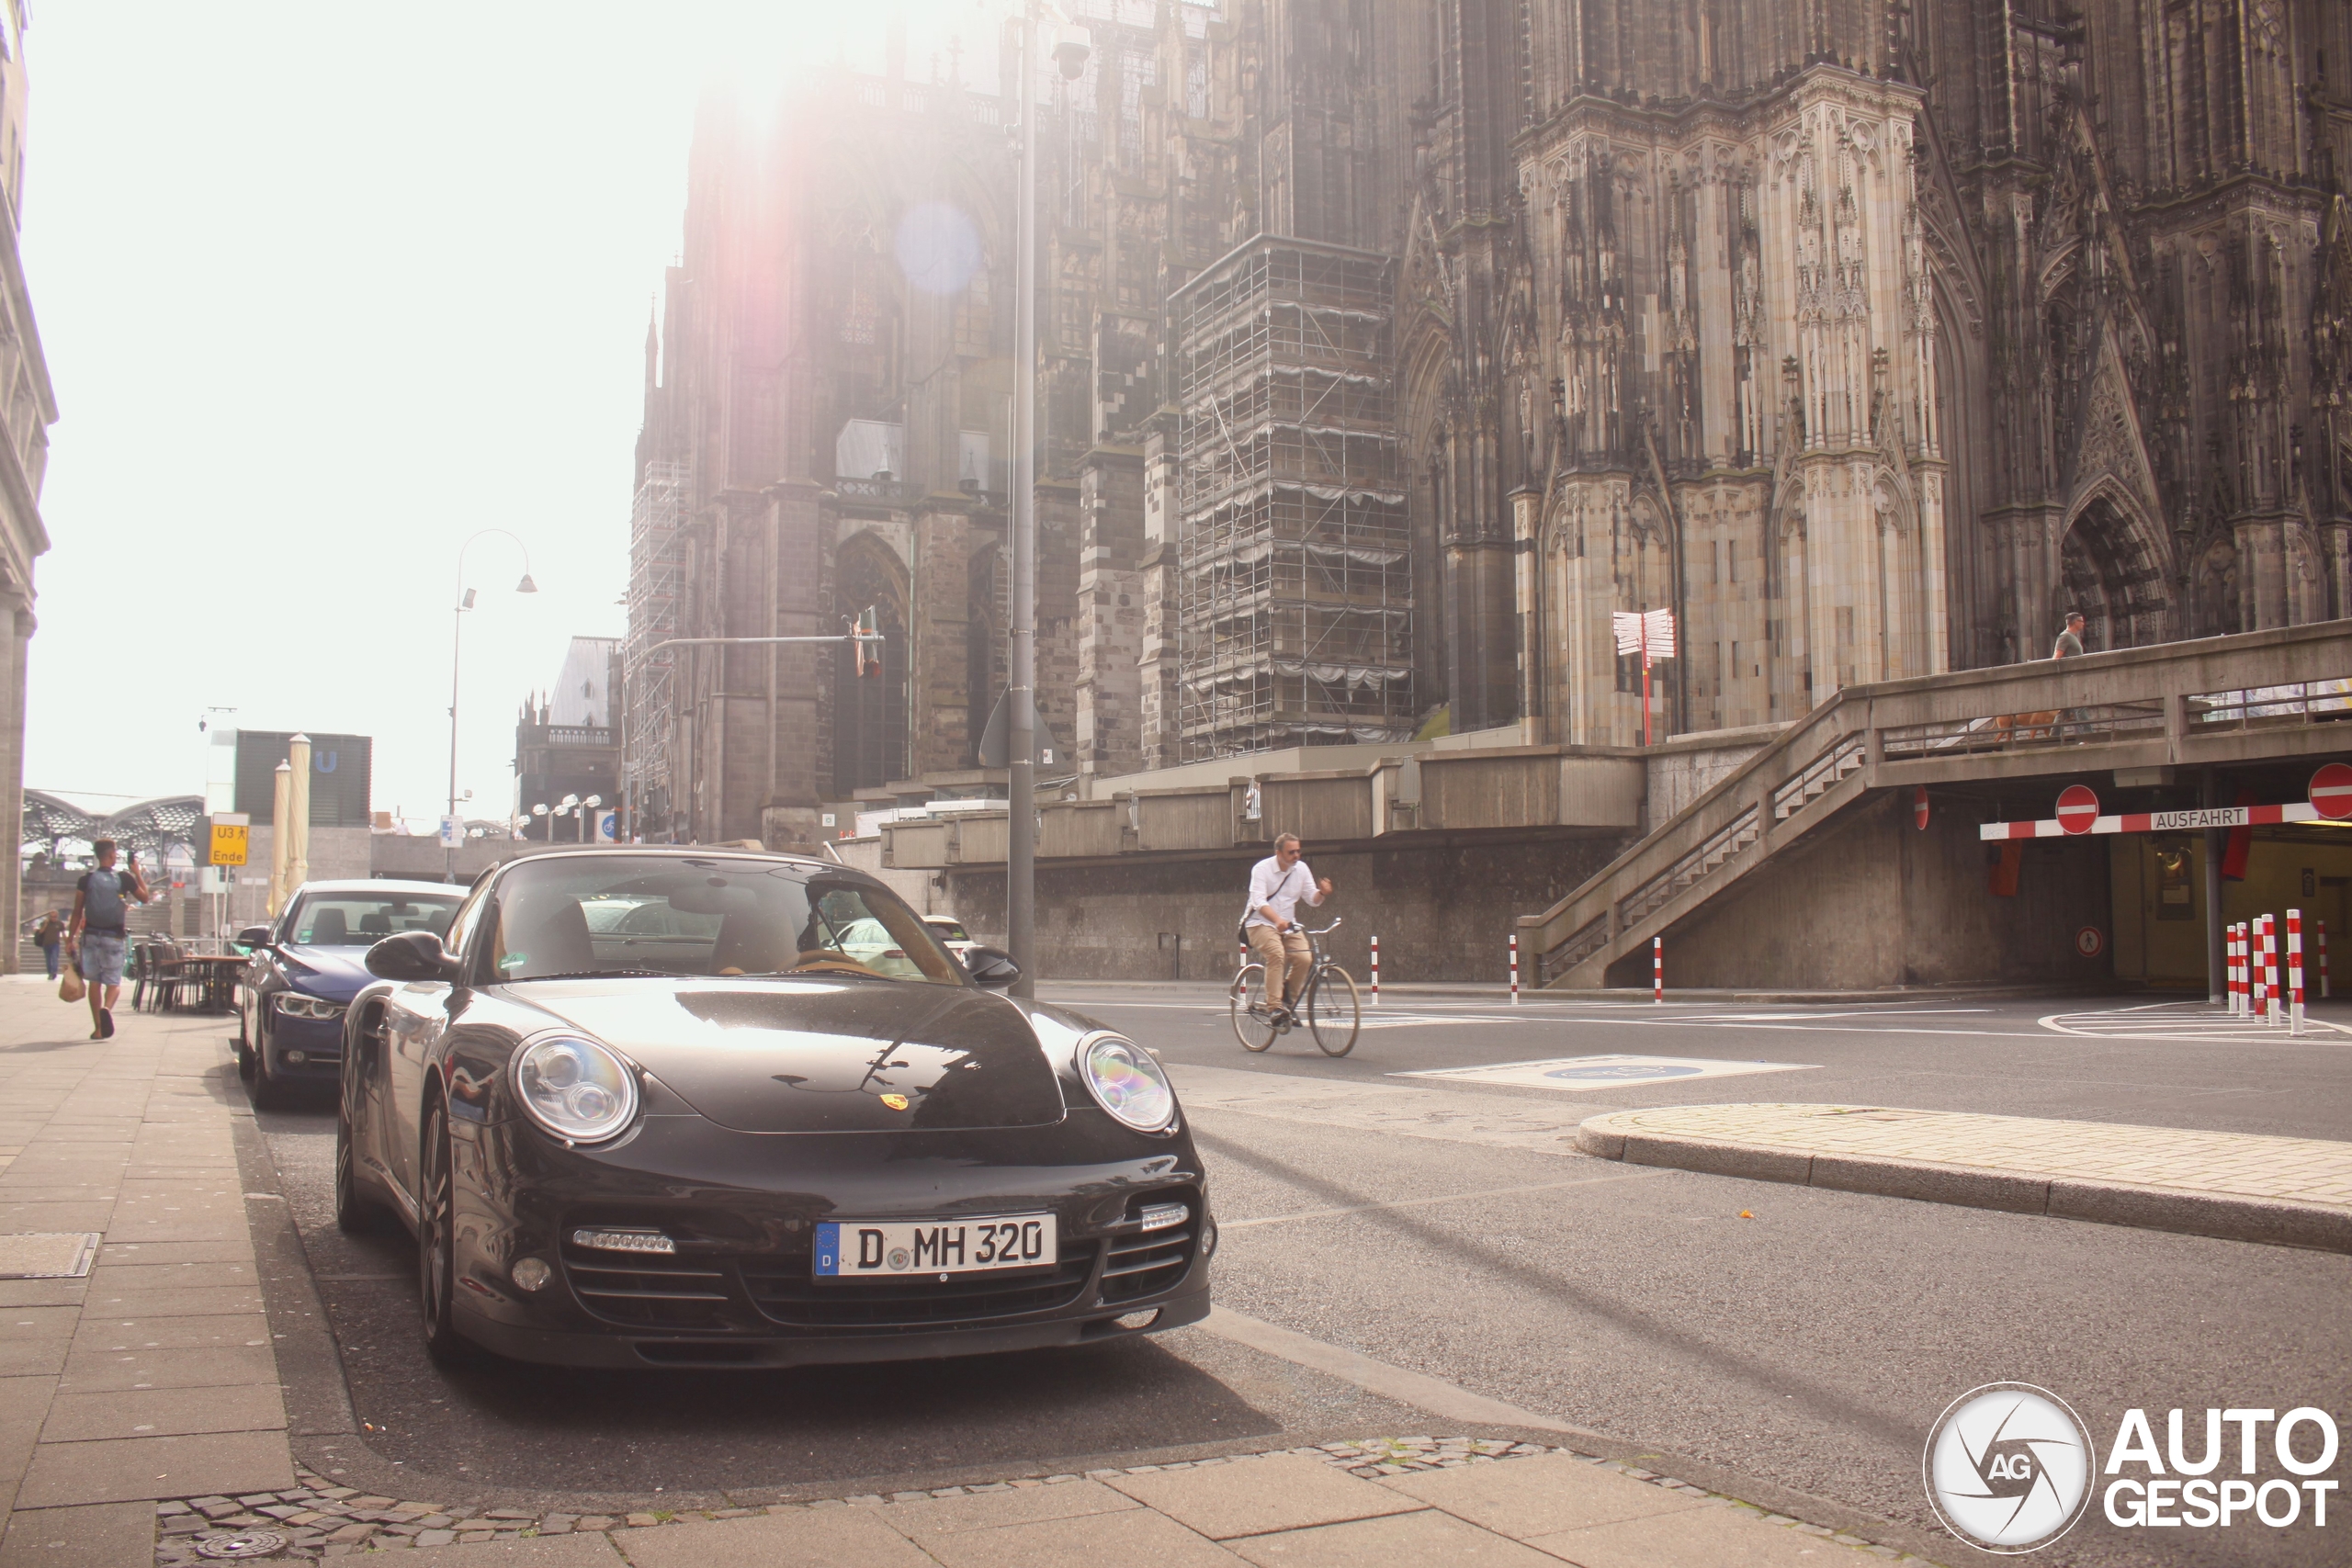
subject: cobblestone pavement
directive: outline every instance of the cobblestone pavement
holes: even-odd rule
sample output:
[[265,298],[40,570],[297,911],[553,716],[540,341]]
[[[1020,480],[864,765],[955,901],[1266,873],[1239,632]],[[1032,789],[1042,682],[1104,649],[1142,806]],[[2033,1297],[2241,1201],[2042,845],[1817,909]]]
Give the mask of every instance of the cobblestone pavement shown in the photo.
[[[940,1548],[939,1537],[990,1537],[988,1559],[1017,1562],[1072,1543],[1053,1538],[1074,1520],[1114,1516],[1102,1556],[1146,1568],[1165,1564],[1339,1559],[1367,1563],[1422,1562],[1442,1551],[1479,1562],[1612,1561],[1631,1546],[1644,1563],[1713,1568],[1720,1562],[1838,1564],[1849,1552],[1927,1568],[1928,1560],[1705,1490],[1678,1478],[1556,1446],[1415,1436],[1080,1472],[1025,1475],[987,1483],[747,1507],[584,1515],[478,1506],[455,1512],[436,1503],[364,1495],[304,1470],[289,1491],[168,1499],[156,1504],[155,1568],[184,1568],[216,1560],[308,1561],[397,1551],[423,1564],[444,1558],[440,1549],[593,1535],[605,1540],[560,1561],[600,1563],[824,1562],[848,1567],[963,1562],[971,1552]],[[1462,1482],[1436,1478],[1504,1461],[1537,1461]],[[870,1510],[855,1526],[820,1515],[845,1509]],[[1205,1481],[1181,1479],[1187,1472],[1223,1470]],[[943,1501],[999,1498],[942,1510]]]
[[2014,1173],[2043,1179],[2075,1179],[2352,1208],[2352,1143],[2167,1128],[1836,1104],[1748,1103],[1689,1106],[1613,1112],[1584,1122],[1579,1137],[1648,1135],[1874,1159],[1922,1162]]

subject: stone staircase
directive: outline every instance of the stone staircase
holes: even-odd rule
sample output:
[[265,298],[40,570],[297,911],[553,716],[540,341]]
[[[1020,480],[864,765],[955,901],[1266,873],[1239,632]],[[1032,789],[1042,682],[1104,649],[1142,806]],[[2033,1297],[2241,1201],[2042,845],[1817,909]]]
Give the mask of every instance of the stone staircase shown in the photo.
[[1608,984],[1608,969],[1875,790],[1976,779],[2016,779],[2170,765],[2229,764],[2352,751],[2352,620],[1848,688],[1835,694],[1685,808],[1544,913],[1519,919],[1520,945],[1540,987],[1596,989]]

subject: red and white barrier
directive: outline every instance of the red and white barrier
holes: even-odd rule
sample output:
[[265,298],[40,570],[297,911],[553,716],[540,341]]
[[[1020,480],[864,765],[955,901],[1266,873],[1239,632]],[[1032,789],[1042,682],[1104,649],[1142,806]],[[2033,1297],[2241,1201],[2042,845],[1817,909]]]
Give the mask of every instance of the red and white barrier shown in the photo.
[[2319,994],[2322,998],[2327,998],[2332,995],[2328,954],[2326,924],[2323,919],[2315,922],[2316,928],[2319,979]]
[[2245,929],[2243,923],[2232,923],[2226,930],[2228,1010],[2229,1016],[2243,1017],[2248,1011],[2247,977],[2245,957]]
[[2250,1018],[2259,1016],[2265,1007],[2260,951],[2261,919],[2257,915],[2244,925],[2247,968],[2247,1000],[2246,1016]]
[[2302,1026],[2305,998],[2304,987],[2301,916],[2300,909],[2290,908],[2287,913],[2287,945],[2288,1015],[2290,1032],[2300,1035]]
[[1653,937],[1653,978],[1654,1004],[1663,1005],[1663,976],[1662,935]]
[[1374,934],[1370,937],[1370,977],[1371,1005],[1376,1008],[1379,1004],[1380,975],[1379,938]]
[[2279,1026],[2284,1017],[2284,999],[2280,985],[2278,936],[2277,918],[2273,913],[2262,916],[2264,979],[2266,997],[2265,1021],[2272,1027]]
[[1519,968],[1519,940],[1515,931],[1510,936],[1510,999],[1515,1006],[1519,1001],[1520,982]]

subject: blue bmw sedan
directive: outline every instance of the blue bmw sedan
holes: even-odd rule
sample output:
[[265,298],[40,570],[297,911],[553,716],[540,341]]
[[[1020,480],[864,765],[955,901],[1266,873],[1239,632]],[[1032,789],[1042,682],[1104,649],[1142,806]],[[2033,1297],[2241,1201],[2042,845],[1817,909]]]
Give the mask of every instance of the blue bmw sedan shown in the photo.
[[296,1085],[333,1085],[340,1071],[345,1007],[371,978],[363,965],[367,950],[384,937],[415,930],[443,936],[466,889],[448,884],[379,880],[311,881],[300,888],[273,925],[247,928],[239,937],[252,951],[240,987],[237,1063],[256,1107],[279,1103]]

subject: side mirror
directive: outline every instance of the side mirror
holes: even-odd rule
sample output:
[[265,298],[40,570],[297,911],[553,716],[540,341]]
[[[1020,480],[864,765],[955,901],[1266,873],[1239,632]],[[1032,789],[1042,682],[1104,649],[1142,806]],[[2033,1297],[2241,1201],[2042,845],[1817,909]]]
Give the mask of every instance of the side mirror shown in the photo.
[[233,939],[237,944],[252,949],[269,945],[271,928],[266,925],[255,925],[242,929]]
[[965,957],[966,967],[976,983],[985,987],[999,988],[1009,987],[1021,977],[1022,971],[1011,955],[999,950],[975,946]]
[[428,931],[409,931],[385,938],[369,947],[364,963],[368,972],[378,978],[414,982],[453,981],[457,977],[458,964],[437,937]]

